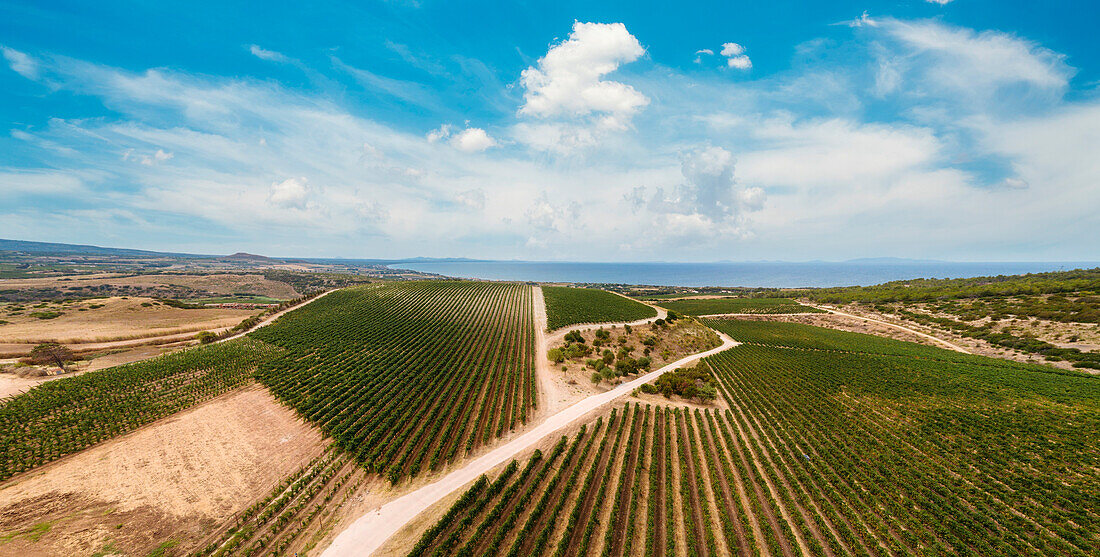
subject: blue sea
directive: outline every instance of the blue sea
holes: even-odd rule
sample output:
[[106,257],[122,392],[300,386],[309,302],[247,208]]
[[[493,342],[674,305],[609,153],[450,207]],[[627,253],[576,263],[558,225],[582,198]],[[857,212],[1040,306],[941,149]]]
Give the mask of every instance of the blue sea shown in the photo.
[[628,263],[540,262],[506,261],[422,261],[394,263],[389,267],[407,269],[460,278],[546,282],[603,283],[693,287],[708,286],[793,288],[804,287],[865,286],[897,280],[920,278],[957,278],[983,276],[1008,275],[1099,267],[1098,262],[953,262],[894,260],[869,260],[841,262]]

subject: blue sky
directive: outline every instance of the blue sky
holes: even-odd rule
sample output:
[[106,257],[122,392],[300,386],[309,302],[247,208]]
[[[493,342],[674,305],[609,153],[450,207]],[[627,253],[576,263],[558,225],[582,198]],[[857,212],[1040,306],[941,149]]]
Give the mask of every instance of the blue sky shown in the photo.
[[965,260],[1100,260],[1100,45],[1094,35],[1096,3],[978,1],[698,3],[688,7],[642,2],[491,3],[422,1],[252,5],[186,2],[126,3],[0,2],[0,119],[0,237],[211,253],[246,251],[275,255],[364,257],[447,256],[541,260],[800,260],[887,256]]

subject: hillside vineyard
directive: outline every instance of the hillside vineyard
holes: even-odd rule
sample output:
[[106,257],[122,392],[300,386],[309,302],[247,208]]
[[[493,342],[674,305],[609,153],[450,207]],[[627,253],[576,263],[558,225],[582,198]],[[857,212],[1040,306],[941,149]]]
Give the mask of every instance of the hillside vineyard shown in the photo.
[[386,474],[392,482],[441,465],[526,422],[529,410],[535,406],[533,309],[531,288],[526,285],[447,281],[389,283],[352,288],[335,293],[281,319],[279,323],[252,333],[254,337],[287,350],[282,358],[261,367],[256,376],[275,394],[348,450],[367,470]]
[[729,408],[692,409],[632,404],[613,410],[548,451],[476,483],[416,545],[410,555],[828,555],[998,554],[1095,555],[1100,549],[1100,483],[1096,437],[1100,427],[1100,383],[1097,378],[860,335],[787,324],[711,321],[710,326],[756,341],[707,358]]

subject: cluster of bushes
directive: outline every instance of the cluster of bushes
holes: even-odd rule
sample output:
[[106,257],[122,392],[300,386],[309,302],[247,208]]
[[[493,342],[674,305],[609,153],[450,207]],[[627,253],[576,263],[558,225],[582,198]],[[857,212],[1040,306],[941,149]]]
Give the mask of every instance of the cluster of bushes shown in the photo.
[[606,347],[600,354],[600,358],[587,360],[585,365],[594,370],[591,378],[592,382],[597,384],[604,380],[612,381],[616,378],[649,371],[652,362],[647,354],[636,358],[632,357],[633,347],[622,345],[615,353]]
[[704,402],[714,401],[717,397],[717,383],[711,374],[709,367],[706,363],[700,362],[693,367],[687,367],[663,374],[652,384],[646,384],[641,387],[642,392],[649,394],[663,394],[667,399],[674,395],[684,398]]
[[1077,296],[1072,299],[1062,294],[1055,294],[1048,296],[1001,297],[974,300],[962,303],[952,300],[931,306],[934,310],[954,315],[963,321],[975,321],[989,316],[994,322],[1013,316],[1020,318],[1032,317],[1043,320],[1067,323],[1100,323],[1100,296],[1091,295]]
[[[649,347],[656,343],[655,337],[648,337],[642,342],[647,346],[644,350],[644,355],[636,358],[632,354],[635,348],[627,344],[626,336],[618,338],[619,346],[614,352],[609,346],[597,352],[598,348],[613,344],[608,330],[601,327],[595,331],[595,337],[590,346],[580,332],[572,331],[564,335],[565,344],[561,347],[548,350],[546,358],[557,364],[570,360],[578,360],[593,355],[597,356],[585,360],[586,367],[593,370],[592,381],[597,384],[604,380],[609,380],[650,370],[652,362],[649,356]],[[627,324],[624,329],[628,334],[633,331]],[[646,340],[653,340],[647,345]]]
[[[168,298],[159,298],[158,301],[165,305],[180,309],[203,309],[206,307],[202,304],[196,304],[184,302],[180,300]],[[147,302],[142,304],[143,306],[148,305],[152,305]]]

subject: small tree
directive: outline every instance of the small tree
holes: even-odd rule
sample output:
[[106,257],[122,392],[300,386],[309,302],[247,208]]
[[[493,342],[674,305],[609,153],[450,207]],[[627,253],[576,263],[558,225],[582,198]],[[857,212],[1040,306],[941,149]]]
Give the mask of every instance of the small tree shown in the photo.
[[65,362],[74,360],[75,356],[70,349],[57,343],[44,343],[33,348],[28,359],[31,364],[44,365],[51,364],[56,365],[63,371],[67,371],[65,367]]
[[202,344],[208,344],[213,343],[217,339],[217,335],[212,332],[208,331],[202,331],[196,335],[196,339]]
[[547,353],[547,358],[551,361],[555,363],[559,363],[563,362],[565,358],[563,351],[559,348],[549,349]]

